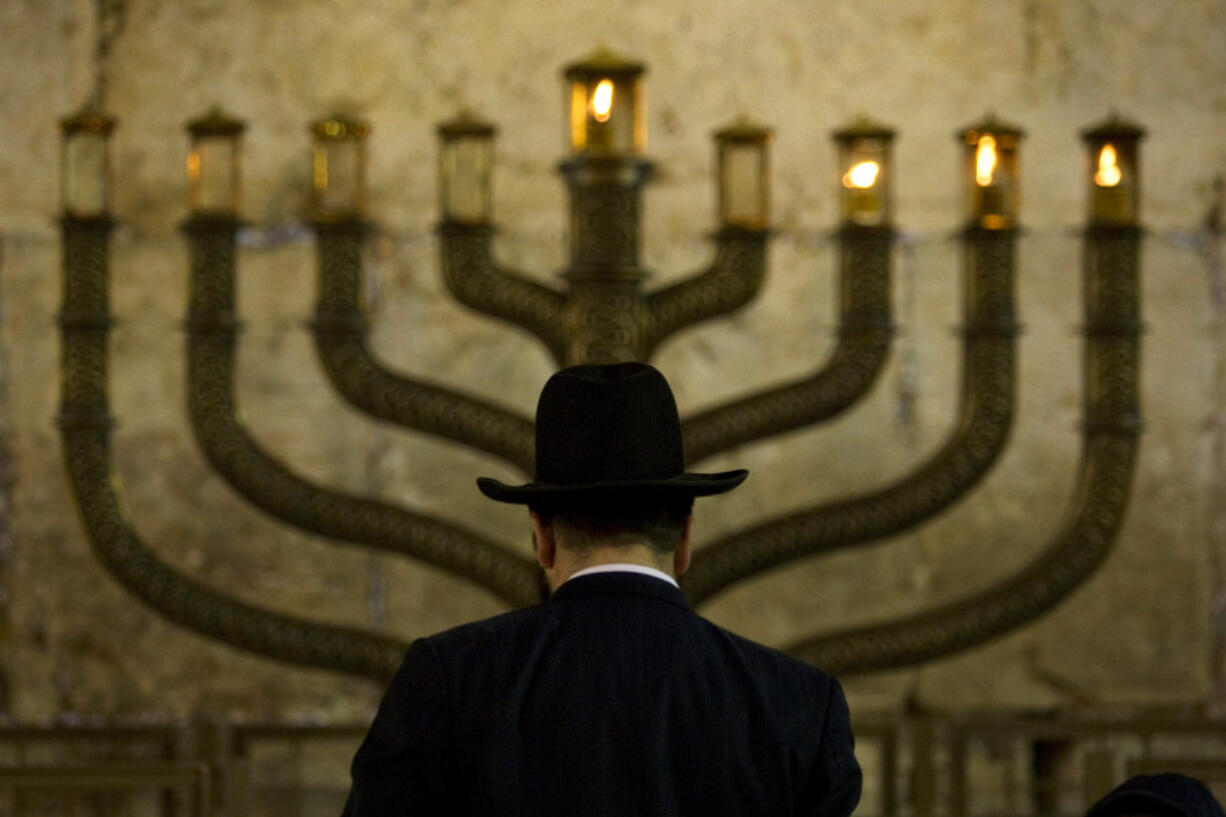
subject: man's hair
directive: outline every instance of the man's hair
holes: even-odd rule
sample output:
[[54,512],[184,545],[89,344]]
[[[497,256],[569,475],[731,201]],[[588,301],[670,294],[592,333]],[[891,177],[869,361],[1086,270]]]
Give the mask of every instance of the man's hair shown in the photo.
[[539,514],[546,523],[552,524],[558,546],[577,552],[588,551],[598,546],[623,546],[641,543],[647,545],[654,553],[664,554],[675,550],[681,540],[686,520],[691,514],[693,502],[692,497],[665,502],[654,500],[636,503],[616,502],[574,504],[563,506],[531,505],[530,509]]

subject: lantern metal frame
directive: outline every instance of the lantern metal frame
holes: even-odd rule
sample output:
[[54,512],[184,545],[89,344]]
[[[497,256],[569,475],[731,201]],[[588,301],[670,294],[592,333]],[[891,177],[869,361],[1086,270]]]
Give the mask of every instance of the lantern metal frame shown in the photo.
[[[344,221],[360,218],[365,209],[366,189],[367,138],[370,132],[369,124],[344,114],[335,114],[312,123],[310,130],[313,136],[312,155],[312,176],[311,217],[318,221]],[[335,175],[333,167],[337,149],[343,146],[351,146],[354,154],[350,157],[353,163],[351,184],[354,188],[340,205],[328,201],[329,194],[336,196],[333,179]]]
[[[965,146],[968,222],[985,229],[1012,229],[1017,225],[1020,211],[1020,175],[1018,165],[1018,149],[1025,133],[1021,128],[998,119],[994,114],[989,113],[981,122],[966,127],[957,133],[957,137]],[[993,174],[1002,180],[986,185],[977,182],[976,167],[980,143],[983,137],[992,137],[995,157]]]
[[[1088,179],[1087,220],[1094,224],[1136,225],[1141,202],[1141,182],[1139,162],[1139,142],[1145,135],[1144,129],[1113,112],[1105,121],[1083,130],[1081,136],[1087,148]],[[1119,186],[1105,189],[1096,183],[1100,155],[1107,145],[1113,146],[1116,152],[1116,162],[1121,175]]]

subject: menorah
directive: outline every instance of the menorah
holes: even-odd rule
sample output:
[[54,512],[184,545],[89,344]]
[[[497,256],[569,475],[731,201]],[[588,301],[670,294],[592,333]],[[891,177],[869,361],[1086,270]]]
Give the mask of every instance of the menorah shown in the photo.
[[[566,69],[571,155],[559,165],[570,199],[570,262],[558,288],[500,266],[493,252],[491,187],[494,128],[469,114],[440,126],[440,267],[448,289],[462,304],[531,332],[560,364],[649,359],[663,338],[742,308],[762,287],[769,234],[769,130],[742,119],[715,134],[719,225],[710,267],[650,292],[639,259],[640,199],[653,167],[644,157],[643,66],[603,51]],[[1114,117],[1082,134],[1088,153],[1088,215],[1083,237],[1083,444],[1075,489],[1061,527],[1033,560],[1013,575],[965,598],[904,618],[807,638],[788,647],[793,654],[843,675],[915,664],[977,645],[1043,615],[1085,580],[1108,556],[1128,502],[1140,429],[1138,398],[1139,143],[1143,130]],[[109,144],[115,120],[89,109],[62,121],[64,173],[61,432],[68,474],[92,547],[117,581],[158,612],[184,627],[273,659],[382,679],[394,672],[406,645],[392,637],[281,614],[240,601],[171,567],[139,536],[121,500],[111,458],[108,389],[110,190]],[[1014,301],[1020,130],[990,117],[958,134],[966,159],[967,223],[963,231],[962,378],[958,420],[941,448],[909,474],[880,488],[761,522],[702,546],[682,586],[695,606],[748,577],[798,559],[873,542],[922,524],[951,506],[983,478],[1006,445],[1013,419],[1017,330]],[[514,607],[540,600],[535,562],[450,520],[319,485],[295,473],[259,445],[239,420],[233,380],[239,328],[235,291],[241,123],[215,111],[188,125],[190,216],[182,227],[191,252],[186,337],[189,414],[198,442],[211,465],[251,503],[278,520],[312,534],[425,562],[476,583]],[[532,473],[533,431],[530,419],[504,406],[389,370],[371,351],[362,292],[362,248],[371,227],[364,214],[365,124],[337,115],[314,125],[312,223],[318,254],[318,290],[312,329],[318,358],[331,383],[349,403],[373,417],[478,449]],[[892,130],[862,117],[834,134],[842,174],[837,341],[829,359],[807,376],[683,418],[684,445],[690,465],[726,449],[828,420],[856,404],[874,386],[891,346]]]

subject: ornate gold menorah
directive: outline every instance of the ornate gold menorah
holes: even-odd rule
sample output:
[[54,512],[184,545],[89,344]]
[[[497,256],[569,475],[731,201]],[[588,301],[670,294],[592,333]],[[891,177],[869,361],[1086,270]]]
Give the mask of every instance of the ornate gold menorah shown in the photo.
[[[467,115],[440,127],[442,219],[438,229],[443,277],[456,298],[473,309],[523,328],[544,343],[558,364],[649,358],[663,339],[697,323],[736,311],[763,285],[769,229],[768,130],[741,120],[716,134],[720,225],[711,266],[664,288],[646,292],[639,257],[639,206],[652,166],[643,157],[642,66],[603,52],[567,68],[572,155],[559,166],[570,193],[570,263],[556,289],[504,268],[493,258],[490,185],[494,128]],[[1114,118],[1083,133],[1089,156],[1089,221],[1084,233],[1084,442],[1076,487],[1063,526],[1036,558],[1016,574],[970,597],[906,618],[804,639],[791,652],[844,675],[916,663],[982,643],[1046,612],[1087,578],[1108,555],[1128,501],[1138,439],[1138,144],[1143,131]],[[270,612],[209,588],[161,561],[135,530],[119,497],[109,451],[108,362],[108,249],[114,224],[109,203],[109,140],[115,122],[97,111],[64,120],[64,175],[61,429],[68,472],[91,542],[103,564],[132,593],[180,625],[271,658],[383,679],[395,670],[405,645],[393,638]],[[749,576],[806,556],[872,542],[921,524],[949,507],[982,479],[1006,445],[1013,417],[1017,325],[1014,306],[1019,130],[991,118],[963,132],[969,219],[964,231],[962,373],[959,419],[943,446],[909,475],[873,491],[766,521],[703,546],[683,584],[695,605]],[[461,526],[407,508],[325,488],[291,471],[257,443],[239,421],[233,381],[239,322],[234,299],[240,123],[215,112],[188,125],[192,215],[184,225],[191,265],[187,342],[189,411],[198,441],[213,467],[258,508],[292,526],[339,542],[398,553],[465,577],[514,606],[537,601],[537,568],[530,559]],[[335,116],[315,125],[312,220],[318,249],[318,297],[312,326],[318,357],[334,387],[354,406],[375,417],[478,449],[532,472],[532,421],[505,407],[391,371],[371,354],[362,299],[362,247],[370,228],[363,213],[366,126]],[[890,343],[891,130],[863,118],[834,134],[843,173],[838,337],[833,355],[811,375],[683,419],[687,459],[692,463],[729,448],[828,420],[865,396],[885,364]]]

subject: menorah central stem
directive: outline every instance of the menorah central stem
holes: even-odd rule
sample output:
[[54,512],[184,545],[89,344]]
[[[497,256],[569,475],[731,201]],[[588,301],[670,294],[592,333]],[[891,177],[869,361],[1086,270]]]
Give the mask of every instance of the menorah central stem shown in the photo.
[[640,202],[643,186],[651,174],[651,164],[638,158],[581,156],[563,163],[560,169],[567,182],[570,195],[570,265],[565,274],[570,286],[564,314],[567,342],[566,364],[601,363],[646,359],[649,324],[647,308],[640,286],[647,274],[639,265]]
[[570,267],[566,274],[569,279],[641,281],[646,275],[639,265],[639,231],[642,188],[651,175],[652,165],[645,160],[617,157],[598,157],[584,156],[564,162],[560,167],[570,192],[570,232],[571,250]]

